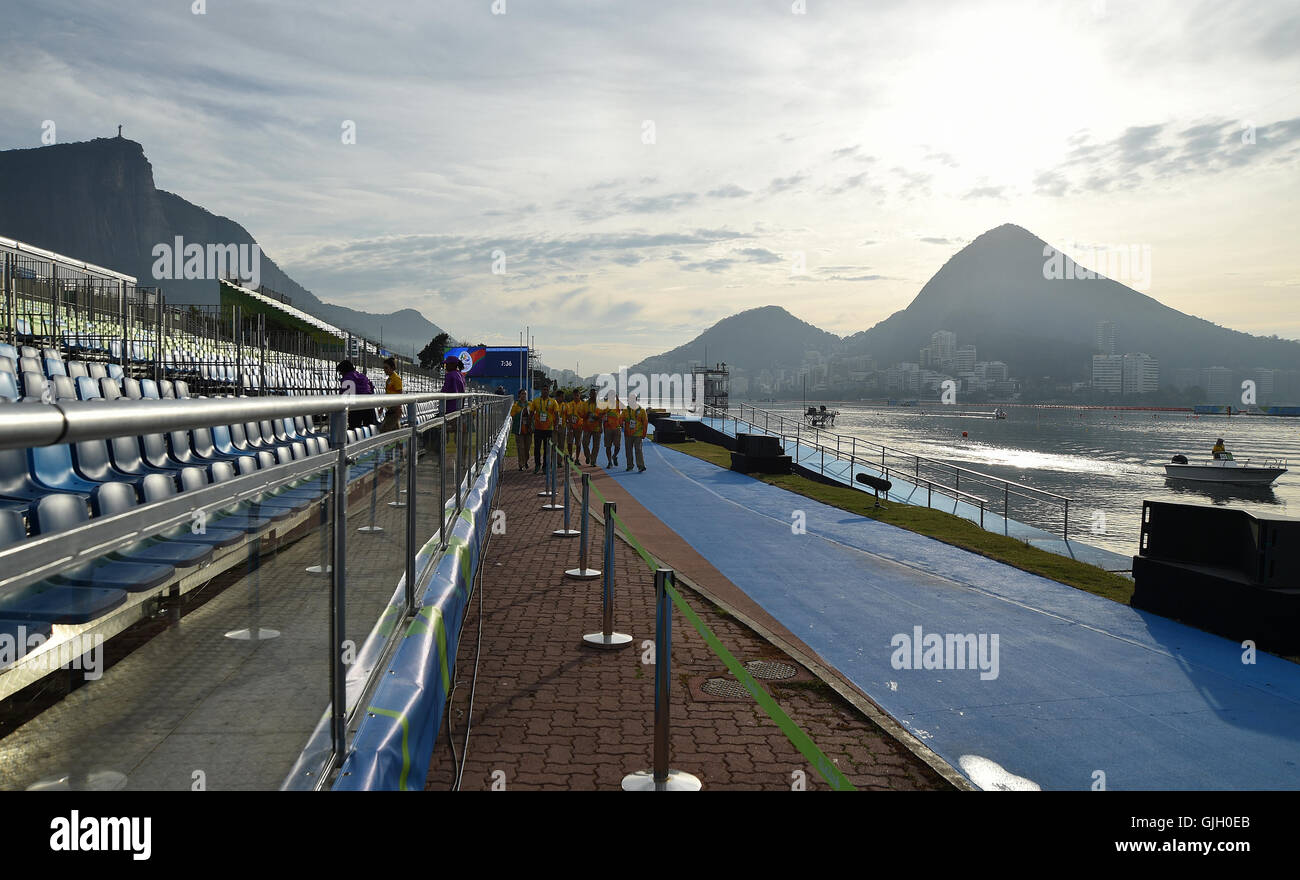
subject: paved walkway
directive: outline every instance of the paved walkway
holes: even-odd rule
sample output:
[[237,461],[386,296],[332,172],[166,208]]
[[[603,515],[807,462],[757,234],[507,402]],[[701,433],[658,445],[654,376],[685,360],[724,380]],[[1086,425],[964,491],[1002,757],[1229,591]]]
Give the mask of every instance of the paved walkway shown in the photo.
[[[612,478],[735,584],[949,762],[982,787],[1090,788],[1103,777],[1110,789],[1292,789],[1300,787],[1300,666],[1262,653],[1253,665],[1244,664],[1239,644],[1038,577],[889,525],[856,516],[655,444],[647,444],[647,473],[615,473]],[[919,626],[923,645],[929,634],[986,636],[987,659],[997,656],[997,676],[984,678],[974,659],[948,658],[947,669],[898,668],[922,654],[898,650]],[[791,533],[798,511],[806,521],[806,534]]]
[[[540,511],[541,478],[507,469],[496,507],[505,512],[506,533],[493,535],[484,562],[485,575],[472,601],[460,644],[449,722],[441,732],[428,778],[430,791],[450,788],[456,766],[451,749],[462,755],[467,717],[473,720],[461,789],[543,789],[618,790],[624,774],[648,767],[651,761],[654,669],[645,650],[654,634],[653,577],[647,566],[625,542],[616,540],[616,629],[634,636],[631,648],[605,653],[580,646],[582,634],[600,629],[600,581],[566,580],[561,572],[576,565],[577,539],[551,536],[562,523],[562,513]],[[724,666],[680,613],[673,613],[672,765],[700,776],[706,789],[789,789],[800,781],[810,790],[829,788],[749,695],[717,698],[701,689],[709,677],[732,681]],[[774,660],[795,667],[795,679],[766,685],[776,700],[859,789],[949,789],[941,776],[734,616],[721,612],[697,593],[682,588],[685,598],[739,661]],[[655,534],[644,517],[625,521],[652,553],[660,553],[672,533]],[[601,568],[603,525],[593,523],[589,564]],[[471,711],[470,696],[477,657],[478,667]],[[620,516],[631,514],[631,503],[620,505]],[[727,587],[717,575],[710,588]],[[597,470],[596,483],[612,482]]]

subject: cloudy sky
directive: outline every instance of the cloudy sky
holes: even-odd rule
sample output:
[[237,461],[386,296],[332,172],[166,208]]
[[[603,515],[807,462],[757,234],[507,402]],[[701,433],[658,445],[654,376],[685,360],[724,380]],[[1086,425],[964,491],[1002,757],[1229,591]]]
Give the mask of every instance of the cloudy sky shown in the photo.
[[1300,11],[1293,2],[1071,0],[1022,2],[802,2],[476,0],[333,2],[202,0],[9,0],[0,46],[0,148],[39,146],[43,121],[54,120],[60,143],[123,132],[143,144],[159,186],[242,223],[292,276],[326,300],[377,312],[412,306],[470,342],[509,343],[530,323],[545,361],[589,374],[676,346],[728,314],[773,302],[834,333],[852,334],[904,307],[950,255],[988,228],[1013,221],[1056,245],[1150,245],[1152,297],[1235,329],[1300,338]]

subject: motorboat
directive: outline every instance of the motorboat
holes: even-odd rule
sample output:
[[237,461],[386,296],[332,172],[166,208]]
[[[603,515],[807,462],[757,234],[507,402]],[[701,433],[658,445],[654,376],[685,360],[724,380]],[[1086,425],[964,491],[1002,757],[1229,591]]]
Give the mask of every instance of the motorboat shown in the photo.
[[1007,413],[1004,409],[998,408],[994,411],[993,419],[1002,420],[1007,419]]
[[1288,471],[1287,462],[1282,459],[1262,459],[1255,462],[1248,458],[1237,459],[1230,453],[1225,453],[1216,458],[1191,460],[1182,454],[1173,456],[1170,463],[1164,465],[1167,477],[1178,480],[1249,486],[1268,486]]

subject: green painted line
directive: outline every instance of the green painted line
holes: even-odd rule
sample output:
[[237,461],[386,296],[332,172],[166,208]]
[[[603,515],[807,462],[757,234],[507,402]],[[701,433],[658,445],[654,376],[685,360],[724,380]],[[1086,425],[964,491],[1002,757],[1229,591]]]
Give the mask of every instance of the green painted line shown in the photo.
[[441,675],[445,695],[450,693],[450,681],[447,652],[447,643],[446,630],[441,610],[435,606],[425,606],[420,609],[408,628],[407,637],[427,633],[431,627],[437,640]]
[[405,716],[396,711],[371,706],[368,711],[376,714],[394,718],[400,724],[402,732],[402,768],[399,778],[399,790],[408,790],[407,784],[410,768],[409,737],[409,726]]
[[[833,790],[852,791],[856,789],[833,762],[818,748],[812,740],[757,683],[695,612],[671,583],[666,588],[675,605],[700,634],[710,648],[753,697],[787,738],[831,786]],[[615,511],[614,519],[633,548],[652,570],[658,569],[658,563],[638,541]],[[592,485],[602,504],[606,501],[599,489]]]

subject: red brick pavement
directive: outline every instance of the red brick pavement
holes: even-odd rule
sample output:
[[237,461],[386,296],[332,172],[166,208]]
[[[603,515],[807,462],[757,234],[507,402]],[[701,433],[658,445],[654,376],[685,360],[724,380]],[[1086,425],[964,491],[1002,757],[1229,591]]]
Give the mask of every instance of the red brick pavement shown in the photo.
[[[436,747],[427,782],[429,790],[446,790],[456,777],[448,733],[458,755],[462,753],[476,652],[479,666],[461,788],[618,790],[624,774],[649,767],[652,753],[654,668],[642,643],[654,637],[653,573],[628,544],[616,540],[616,630],[633,635],[632,647],[607,653],[580,646],[582,634],[601,629],[600,581],[568,580],[562,571],[576,566],[578,539],[553,537],[550,532],[562,525],[562,513],[541,511],[541,478],[506,467],[496,507],[506,512],[505,533],[493,536],[484,558],[484,575],[464,626],[456,671],[457,687]],[[699,689],[705,678],[732,678],[687,620],[674,611],[672,655],[672,767],[699,775],[706,789],[790,789],[801,781],[810,790],[830,788],[748,694],[740,698],[713,697]],[[740,662],[766,658],[796,665],[800,673],[787,683],[767,682],[768,691],[858,789],[882,790],[952,789],[946,780],[852,705],[747,626],[694,591],[681,588],[687,601]],[[604,526],[592,520],[589,566],[600,568]],[[650,552],[659,555],[653,538],[642,541]],[[476,646],[482,600],[482,644]]]

